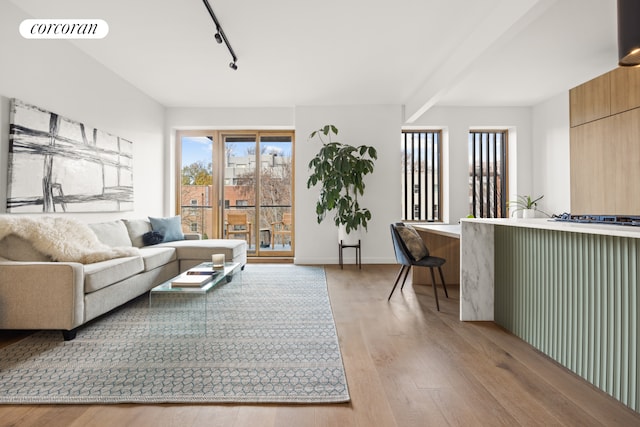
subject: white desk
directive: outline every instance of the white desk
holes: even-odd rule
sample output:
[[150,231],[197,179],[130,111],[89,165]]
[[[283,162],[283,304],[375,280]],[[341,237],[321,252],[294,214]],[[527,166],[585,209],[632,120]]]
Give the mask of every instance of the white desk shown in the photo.
[[[460,240],[461,224],[436,224],[428,223],[426,224],[411,224],[418,232],[427,246],[431,255],[446,259],[448,261],[441,267],[447,284],[456,285],[459,283],[460,273]],[[426,268],[412,268],[412,284],[431,284],[431,278],[428,274]]]
[[461,229],[461,224],[411,224],[416,230],[423,231],[430,233],[444,236],[456,239],[460,239]]

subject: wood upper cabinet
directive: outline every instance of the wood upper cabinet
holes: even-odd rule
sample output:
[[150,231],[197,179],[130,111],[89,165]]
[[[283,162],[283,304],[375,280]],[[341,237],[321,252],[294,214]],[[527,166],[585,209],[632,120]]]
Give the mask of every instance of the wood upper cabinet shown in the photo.
[[611,94],[610,73],[607,73],[570,90],[570,126],[573,127],[599,119],[611,115]]
[[611,169],[607,169],[608,160],[606,156],[611,150],[607,147],[611,129],[611,124],[607,121],[600,120],[587,123],[570,129],[570,180],[571,214],[612,214],[612,206],[604,199],[609,195],[607,191],[610,184],[608,174]]
[[621,67],[571,90],[570,95],[571,116],[570,145],[571,213],[578,214],[640,215],[640,133],[640,68],[625,68]]
[[613,179],[605,190],[611,194],[606,198],[615,200],[615,212],[619,215],[640,215],[640,108],[635,108],[613,116],[611,141],[607,155],[607,168],[611,170],[609,174]]
[[630,215],[640,215],[640,174],[640,109],[636,108],[611,117],[571,128],[570,147],[570,174],[571,212],[575,214]]
[[640,107],[640,68],[636,67],[620,67],[610,72],[611,86],[611,115]]

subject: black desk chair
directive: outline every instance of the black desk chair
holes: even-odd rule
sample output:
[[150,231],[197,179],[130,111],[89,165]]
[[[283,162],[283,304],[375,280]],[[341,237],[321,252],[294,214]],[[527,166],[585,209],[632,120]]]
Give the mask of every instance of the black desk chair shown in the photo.
[[448,299],[448,294],[441,267],[447,260],[429,255],[429,251],[424,242],[415,229],[402,223],[390,224],[392,239],[396,258],[398,263],[403,265],[397,275],[394,285],[388,299],[389,301],[396,288],[401,276],[404,273],[401,289],[403,289],[406,279],[412,266],[425,267],[429,267],[432,280],[432,285],[436,302],[437,309],[439,312],[439,304],[435,280],[434,267],[438,268],[439,273],[446,296]]

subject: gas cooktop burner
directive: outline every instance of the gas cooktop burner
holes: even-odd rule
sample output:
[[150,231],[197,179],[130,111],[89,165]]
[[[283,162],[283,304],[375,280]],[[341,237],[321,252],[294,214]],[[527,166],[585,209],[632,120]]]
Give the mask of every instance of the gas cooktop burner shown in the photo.
[[619,225],[636,226],[640,226],[640,216],[610,215],[577,215],[566,213],[555,217],[556,221],[604,224]]

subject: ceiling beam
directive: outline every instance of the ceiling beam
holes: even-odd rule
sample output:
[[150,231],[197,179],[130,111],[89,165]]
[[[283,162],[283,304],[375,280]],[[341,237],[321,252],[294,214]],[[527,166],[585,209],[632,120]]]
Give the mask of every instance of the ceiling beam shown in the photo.
[[485,20],[479,22],[471,33],[423,83],[405,103],[405,124],[413,123],[426,112],[440,101],[439,100],[471,71],[473,63],[491,48],[500,44],[505,43],[521,31],[558,0],[533,0],[523,1],[501,0]]

